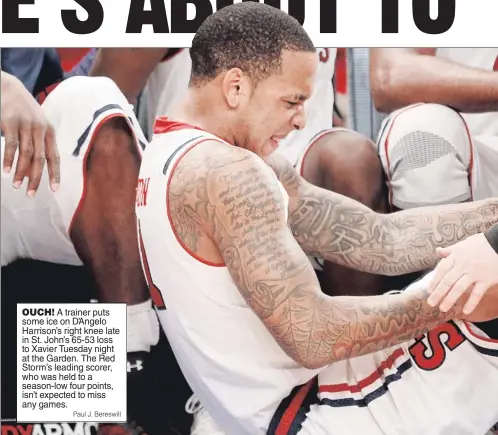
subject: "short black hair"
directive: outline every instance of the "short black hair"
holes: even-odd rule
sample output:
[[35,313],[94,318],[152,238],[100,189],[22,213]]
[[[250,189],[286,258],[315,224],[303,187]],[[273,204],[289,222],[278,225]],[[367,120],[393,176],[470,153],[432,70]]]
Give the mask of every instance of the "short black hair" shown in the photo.
[[190,53],[192,61],[191,86],[197,86],[212,80],[221,72],[236,67],[240,68],[252,78],[257,81],[268,77],[280,69],[282,60],[282,51],[287,50],[297,52],[316,52],[315,48],[309,36],[297,20],[288,14],[272,6],[250,1],[224,7],[207,18],[199,28],[192,42]]

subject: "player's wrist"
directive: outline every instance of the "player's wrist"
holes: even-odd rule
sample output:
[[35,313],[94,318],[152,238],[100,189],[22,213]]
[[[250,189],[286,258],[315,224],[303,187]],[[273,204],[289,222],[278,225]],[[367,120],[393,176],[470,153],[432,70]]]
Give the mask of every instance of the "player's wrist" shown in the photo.
[[[405,300],[404,304],[413,304],[418,306],[417,311],[422,315],[424,319],[427,319],[427,328],[431,329],[440,325],[441,324],[461,317],[463,312],[463,307],[466,300],[464,297],[460,298],[448,311],[444,312],[440,310],[439,305],[433,307],[428,304],[428,298],[430,295],[427,288],[425,286],[419,289],[410,291],[406,291],[399,295],[400,297],[404,297],[412,300]],[[416,302],[412,299],[416,297]]]

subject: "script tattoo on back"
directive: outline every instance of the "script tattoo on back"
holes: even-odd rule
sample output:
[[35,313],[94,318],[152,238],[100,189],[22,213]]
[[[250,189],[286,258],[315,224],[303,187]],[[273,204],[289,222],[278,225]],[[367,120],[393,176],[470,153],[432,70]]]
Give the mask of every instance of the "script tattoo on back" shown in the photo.
[[[215,205],[213,217],[216,223],[214,238],[220,241],[219,248],[239,288],[246,291],[244,295],[248,303],[265,317],[273,312],[284,289],[277,283],[286,278],[297,267],[287,256],[287,249],[280,236],[281,223],[285,218],[285,205],[276,183],[270,184],[261,179],[260,171],[247,161],[255,157],[248,157],[234,164],[211,171],[207,179],[210,202]],[[222,185],[226,187],[220,191],[209,190],[213,185]],[[268,281],[264,279],[252,280],[255,276],[273,278]],[[221,202],[223,207],[216,206]]]

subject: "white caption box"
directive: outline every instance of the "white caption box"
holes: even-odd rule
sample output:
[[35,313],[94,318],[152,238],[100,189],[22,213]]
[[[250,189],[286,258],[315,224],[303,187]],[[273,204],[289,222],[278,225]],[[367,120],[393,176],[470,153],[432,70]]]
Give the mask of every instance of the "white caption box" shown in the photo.
[[125,422],[127,414],[127,360],[126,356],[127,318],[125,304],[17,304],[17,422]]

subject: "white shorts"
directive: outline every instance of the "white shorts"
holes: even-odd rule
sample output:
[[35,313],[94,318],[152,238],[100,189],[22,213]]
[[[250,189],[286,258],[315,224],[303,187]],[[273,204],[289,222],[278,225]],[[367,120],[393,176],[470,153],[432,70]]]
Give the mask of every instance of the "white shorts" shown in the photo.
[[[448,322],[416,339],[381,351],[333,364],[323,369],[316,378],[305,385],[295,388],[291,396],[283,400],[270,425],[269,435],[428,435],[485,434],[498,420],[498,405],[495,388],[498,384],[498,340],[492,340],[472,324],[460,321]],[[433,275],[432,271],[409,286],[404,292],[414,291],[427,286]]]
[[[45,168],[37,195],[31,200],[26,195],[26,180],[20,190],[15,190],[12,185],[16,165],[14,164],[10,174],[1,173],[2,202],[1,209],[2,267],[18,258],[28,258],[61,264],[82,265],[69,236],[74,219],[85,196],[84,191],[87,159],[97,132],[104,123],[114,117],[121,117],[127,120],[136,135],[138,149],[142,152],[146,142],[135,116],[132,107],[111,79],[99,77],[74,77],[64,81],[56,87],[43,103],[42,107],[47,117],[54,127],[60,156],[61,181],[57,192],[52,192],[49,185],[48,173]],[[2,159],[4,154],[4,141],[2,140]]]

